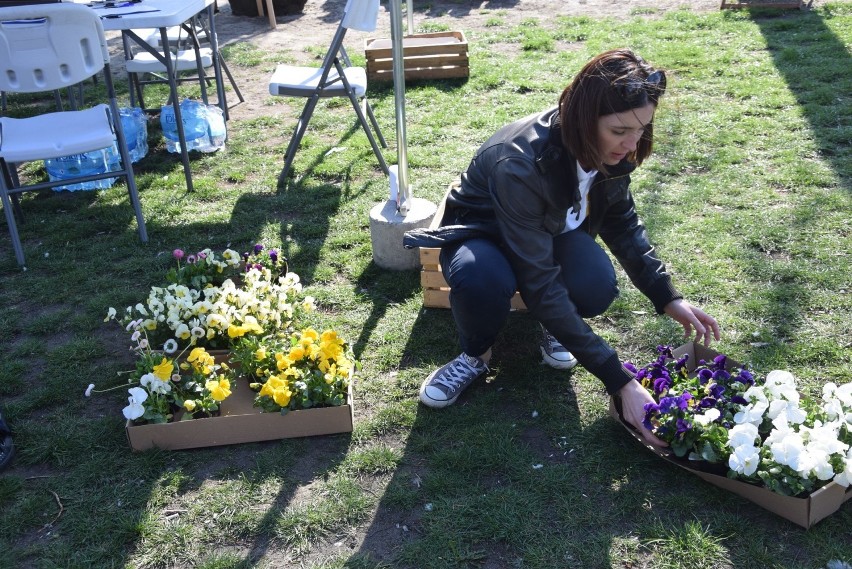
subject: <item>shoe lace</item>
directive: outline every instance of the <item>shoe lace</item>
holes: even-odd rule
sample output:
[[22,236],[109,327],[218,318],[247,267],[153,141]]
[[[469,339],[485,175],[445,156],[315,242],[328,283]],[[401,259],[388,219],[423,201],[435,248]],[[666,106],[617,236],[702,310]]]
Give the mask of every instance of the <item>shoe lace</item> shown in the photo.
[[545,338],[545,342],[550,346],[551,350],[564,349],[561,343],[552,335],[545,328],[544,334]]
[[480,371],[468,362],[464,356],[462,356],[453,361],[444,371],[440,376],[435,379],[435,383],[443,385],[453,390],[456,389],[470,379],[472,375],[477,375]]

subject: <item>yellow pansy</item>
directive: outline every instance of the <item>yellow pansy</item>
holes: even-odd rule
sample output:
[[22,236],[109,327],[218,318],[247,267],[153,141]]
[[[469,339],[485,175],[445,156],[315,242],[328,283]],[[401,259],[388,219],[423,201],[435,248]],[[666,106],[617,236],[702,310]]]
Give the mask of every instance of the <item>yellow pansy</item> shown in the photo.
[[245,327],[231,324],[228,328],[227,333],[230,338],[238,338],[243,336],[248,331]]
[[287,356],[290,360],[294,362],[304,359],[307,355],[305,348],[301,346],[297,346],[292,348]]
[[193,400],[185,400],[184,403],[183,407],[189,412],[193,412],[197,405],[195,401]]
[[174,364],[169,360],[164,357],[160,364],[154,366],[153,371],[154,375],[159,379],[163,381],[167,381],[171,378],[172,372],[174,369]]
[[282,353],[275,353],[276,366],[278,370],[283,370],[289,368],[293,364],[293,360],[289,356]]
[[292,394],[288,388],[284,388],[280,389],[276,389],[273,393],[272,397],[276,404],[282,407],[286,407],[289,405]]
[[221,402],[231,394],[230,383],[227,379],[222,376],[221,375],[219,380],[210,380],[206,382],[205,386],[208,391],[210,391],[211,397],[216,401]]
[[187,361],[190,362],[195,370],[205,375],[209,374],[211,372],[211,368],[215,363],[214,358],[203,348],[194,348],[187,357]]

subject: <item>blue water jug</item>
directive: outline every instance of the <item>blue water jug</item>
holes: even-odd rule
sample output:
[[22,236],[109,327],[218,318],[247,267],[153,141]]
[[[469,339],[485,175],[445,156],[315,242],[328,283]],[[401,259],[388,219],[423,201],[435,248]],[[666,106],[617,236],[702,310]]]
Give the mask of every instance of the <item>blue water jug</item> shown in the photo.
[[141,108],[137,107],[119,109],[124,133],[128,149],[132,163],[136,163],[148,154],[147,131],[147,116]]
[[[209,140],[206,105],[186,98],[180,105],[187,150],[192,150],[209,144]],[[167,150],[172,153],[179,153],[181,150],[174,111],[172,105],[164,105],[161,109],[160,120],[163,133],[166,139]]]
[[[99,150],[45,160],[45,168],[51,181],[63,180],[78,176],[96,174],[117,170],[117,165],[111,158],[111,148],[105,148]],[[71,184],[55,187],[55,191],[65,190],[70,191],[102,189],[110,188],[117,178],[107,178],[99,180]]]
[[208,126],[209,144],[199,147],[198,150],[209,153],[217,151],[224,146],[226,138],[226,128],[223,111],[218,106],[208,105],[206,108],[206,115]]

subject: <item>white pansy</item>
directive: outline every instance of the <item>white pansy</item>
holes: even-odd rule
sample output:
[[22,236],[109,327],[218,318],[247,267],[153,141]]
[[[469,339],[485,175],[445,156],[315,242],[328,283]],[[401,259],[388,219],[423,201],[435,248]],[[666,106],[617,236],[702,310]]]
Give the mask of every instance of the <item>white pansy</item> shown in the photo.
[[804,436],[806,437],[808,448],[820,449],[829,454],[839,454],[844,453],[849,449],[849,445],[839,440],[840,430],[840,422],[831,422],[823,424],[818,422],[811,428],[803,427]]
[[708,425],[717,420],[721,415],[720,411],[715,408],[711,408],[704,413],[695,415],[693,418],[695,422],[700,425]]
[[145,307],[142,303],[137,303],[135,307],[136,311],[145,316],[148,316],[148,313]]
[[768,403],[765,401],[757,401],[751,405],[745,406],[738,412],[734,416],[735,423],[740,424],[752,424],[756,427],[762,423],[764,415],[768,407]]
[[740,474],[747,476],[753,475],[756,471],[760,461],[759,449],[752,445],[745,444],[735,448],[729,458],[728,464],[730,469]]
[[742,395],[752,404],[759,401],[762,402],[767,402],[766,392],[765,394],[763,387],[758,385],[753,385],[746,390]]
[[819,480],[824,481],[831,480],[834,476],[834,471],[832,466],[830,463],[830,455],[827,453],[819,451],[810,451],[809,449],[808,453],[811,459],[811,466],[810,471]]
[[847,408],[852,408],[852,382],[850,382],[837,387],[836,395],[842,402]]
[[834,481],[844,487],[849,487],[852,483],[852,448],[847,453],[844,462],[844,469],[835,475]]
[[770,452],[773,460],[780,464],[789,466],[795,470],[799,470],[805,447],[801,435],[792,431],[788,431],[786,435],[769,444]]
[[754,445],[759,436],[757,426],[751,423],[745,423],[741,424],[737,424],[729,430],[728,446],[734,448],[745,445]]
[[796,389],[794,376],[790,372],[782,370],[773,370],[767,375],[764,387],[771,399],[785,399],[797,403],[799,402],[799,395]]
[[152,373],[144,374],[140,379],[140,384],[148,388],[152,393],[165,394],[171,392],[171,384],[158,378],[157,376]]
[[116,309],[112,307],[109,307],[107,315],[103,322],[105,322],[109,321],[115,318],[117,313]]
[[144,389],[137,387],[129,388],[130,397],[128,398],[129,404],[123,410],[123,414],[127,420],[136,420],[143,415],[145,410],[142,404],[147,400],[148,394]]
[[770,412],[767,414],[772,420],[773,425],[777,428],[782,428],[789,424],[797,425],[803,423],[807,418],[807,412],[799,407],[798,405],[788,401],[780,400],[775,400],[770,405]]

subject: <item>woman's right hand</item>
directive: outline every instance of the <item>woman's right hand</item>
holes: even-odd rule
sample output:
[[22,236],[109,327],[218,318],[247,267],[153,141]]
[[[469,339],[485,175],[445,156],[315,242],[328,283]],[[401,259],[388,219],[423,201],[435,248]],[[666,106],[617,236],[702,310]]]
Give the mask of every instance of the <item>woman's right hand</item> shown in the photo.
[[623,418],[638,431],[649,444],[658,447],[667,447],[668,444],[655,436],[650,430],[645,427],[643,423],[645,416],[644,406],[648,403],[655,403],[650,394],[638,381],[631,380],[616,393],[616,397],[620,398]]

